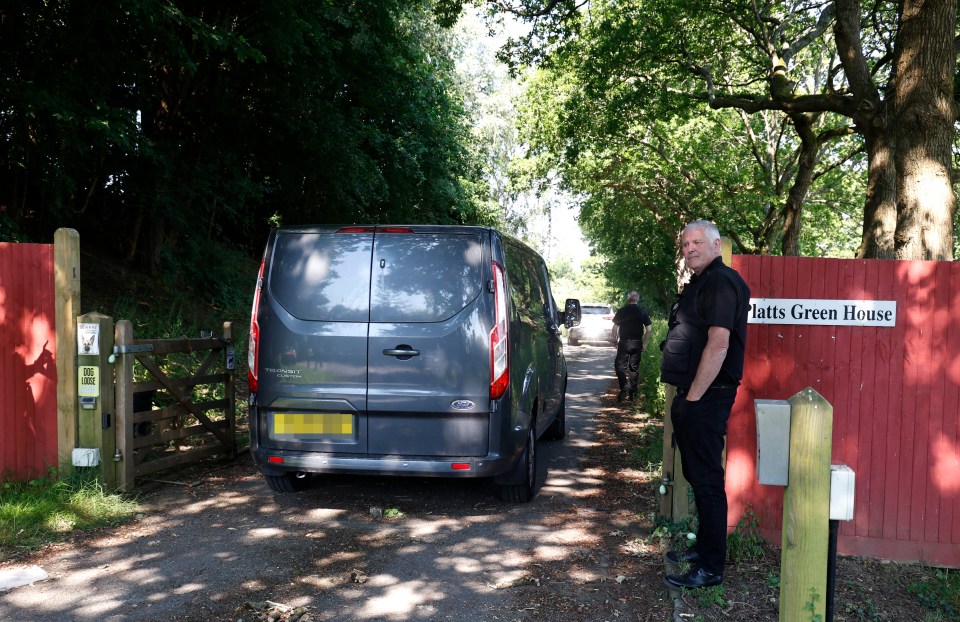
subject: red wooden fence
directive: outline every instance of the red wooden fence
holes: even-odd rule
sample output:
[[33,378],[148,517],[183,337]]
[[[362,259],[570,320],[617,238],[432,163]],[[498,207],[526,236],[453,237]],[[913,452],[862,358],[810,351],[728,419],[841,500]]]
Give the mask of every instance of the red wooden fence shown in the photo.
[[892,300],[898,305],[895,327],[868,327],[750,324],[744,382],[739,392],[728,433],[727,472],[731,525],[750,507],[756,513],[764,534],[778,544],[782,517],[783,488],[758,485],[756,475],[756,429],[754,399],[787,399],[810,385],[834,407],[832,462],[850,465],[856,476],[854,520],[840,523],[839,551],[843,553],[960,567],[960,262],[913,262],[746,256],[734,256],[733,265],[750,285],[753,298]]
[[56,466],[58,446],[57,437],[57,391],[54,274],[53,245],[0,243],[0,479],[25,479],[45,474],[48,467]]

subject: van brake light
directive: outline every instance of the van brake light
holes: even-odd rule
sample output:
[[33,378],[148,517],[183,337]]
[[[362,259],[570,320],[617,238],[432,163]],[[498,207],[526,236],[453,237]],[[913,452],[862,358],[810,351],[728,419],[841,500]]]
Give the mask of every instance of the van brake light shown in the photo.
[[258,312],[261,292],[263,285],[263,278],[265,258],[261,263],[258,275],[251,314],[251,319],[248,349],[248,384],[250,393],[254,393],[258,391],[259,335]]
[[494,261],[493,265],[494,299],[495,316],[493,327],[490,334],[490,368],[491,376],[490,399],[498,399],[503,396],[509,384],[509,354],[507,324],[507,299],[505,275],[503,266]]

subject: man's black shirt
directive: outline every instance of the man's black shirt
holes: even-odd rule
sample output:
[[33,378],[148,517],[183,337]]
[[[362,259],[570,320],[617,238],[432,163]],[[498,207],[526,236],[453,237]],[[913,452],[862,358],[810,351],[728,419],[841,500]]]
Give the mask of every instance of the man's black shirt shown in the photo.
[[613,319],[613,323],[619,327],[619,340],[642,340],[644,335],[645,327],[650,326],[652,323],[650,318],[646,311],[634,303],[635,304],[628,304],[618,310]]

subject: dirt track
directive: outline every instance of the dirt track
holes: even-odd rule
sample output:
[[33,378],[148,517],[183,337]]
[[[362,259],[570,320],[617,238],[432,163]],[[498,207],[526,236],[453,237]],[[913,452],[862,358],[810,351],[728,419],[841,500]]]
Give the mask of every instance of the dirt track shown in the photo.
[[631,582],[656,580],[657,569],[647,564],[648,578],[618,566],[617,548],[636,526],[629,515],[614,515],[594,503],[602,479],[580,464],[581,454],[596,441],[595,413],[612,377],[612,348],[569,348],[570,377],[567,406],[568,438],[561,442],[545,442],[540,446],[541,490],[532,504],[510,505],[496,500],[485,482],[430,479],[322,478],[300,495],[273,495],[247,459],[213,472],[194,486],[166,485],[144,497],[145,515],[134,523],[49,553],[37,561],[50,575],[50,580],[0,594],[0,620],[48,621],[255,620],[257,615],[247,607],[265,601],[306,608],[311,620],[591,620],[596,619],[665,620],[667,594],[656,586],[654,602],[638,602],[636,583],[630,592],[624,590]]

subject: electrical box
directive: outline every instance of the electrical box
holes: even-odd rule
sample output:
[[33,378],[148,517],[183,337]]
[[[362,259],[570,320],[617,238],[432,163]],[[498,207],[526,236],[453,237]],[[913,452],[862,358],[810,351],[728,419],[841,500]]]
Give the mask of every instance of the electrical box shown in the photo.
[[854,508],[855,474],[853,470],[846,465],[831,464],[830,469],[831,478],[829,516],[829,520],[852,520]]
[[757,476],[760,484],[784,486],[788,485],[790,442],[790,423],[791,407],[789,401],[783,400],[755,399],[755,404],[757,431]]

